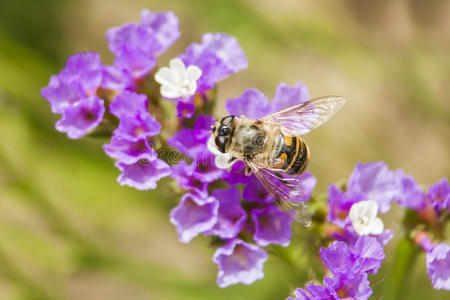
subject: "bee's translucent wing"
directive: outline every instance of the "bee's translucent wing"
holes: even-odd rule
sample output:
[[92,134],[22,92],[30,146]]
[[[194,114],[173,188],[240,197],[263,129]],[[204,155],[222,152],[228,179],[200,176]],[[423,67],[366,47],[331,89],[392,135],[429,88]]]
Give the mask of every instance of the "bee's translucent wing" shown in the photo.
[[311,225],[311,215],[307,205],[304,201],[300,201],[303,195],[301,188],[301,178],[294,176],[289,176],[275,171],[268,168],[260,168],[258,165],[251,161],[246,161],[247,164],[263,186],[270,193],[282,210],[286,211],[295,221],[307,227]]
[[280,125],[283,133],[292,135],[294,136],[303,135],[325,123],[345,104],[345,99],[338,96],[324,96],[307,101],[290,107],[262,118],[261,121],[266,122],[272,122]]

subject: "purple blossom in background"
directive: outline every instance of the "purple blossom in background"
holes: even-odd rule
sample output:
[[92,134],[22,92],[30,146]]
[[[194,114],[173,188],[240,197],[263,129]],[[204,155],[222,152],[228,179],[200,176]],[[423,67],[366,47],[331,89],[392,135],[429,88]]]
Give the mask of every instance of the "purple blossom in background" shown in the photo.
[[204,234],[211,235],[216,235],[224,239],[228,239],[235,238],[244,227],[247,217],[246,213],[240,204],[240,192],[235,186],[228,189],[220,189],[212,191],[212,196],[219,201],[218,220],[212,229]]
[[218,271],[217,282],[218,286],[223,288],[234,284],[241,283],[249,285],[255,281],[264,277],[263,266],[268,257],[266,251],[253,244],[247,243],[239,239],[233,239],[217,249],[213,257],[213,262],[218,264],[219,272]]
[[180,241],[187,243],[200,233],[204,232],[213,228],[217,221],[217,218],[219,206],[219,202],[213,197],[208,197],[204,194],[191,192],[184,195],[180,203],[170,212],[170,220],[172,224],[174,224],[178,233]]
[[435,289],[441,289],[450,290],[450,245],[443,243],[441,243],[434,246],[433,249],[426,254],[426,261],[427,271],[432,284]]
[[400,180],[401,184],[401,192],[396,196],[394,200],[400,205],[404,207],[416,210],[420,210],[426,207],[425,197],[426,198],[424,193],[420,187],[416,182],[412,176],[403,175]]
[[48,100],[51,106],[52,112],[62,114],[62,118],[56,123],[56,129],[62,132],[66,132],[69,138],[77,139],[82,137],[95,128],[101,123],[103,118],[104,108],[103,100],[96,95],[97,89],[101,86],[103,73],[100,57],[97,53],[91,52],[86,52],[73,55],[68,60],[64,69],[57,75],[51,76],[48,86],[41,90],[42,96]]
[[378,202],[379,212],[382,213],[386,213],[390,208],[390,203],[402,190],[400,180],[402,177],[402,172],[389,170],[385,162],[378,162],[365,164],[359,163],[356,165],[348,181],[347,190],[350,191],[362,192],[366,196],[367,200],[373,200]]
[[339,227],[344,228],[347,223],[348,225],[348,220],[347,218],[350,210],[353,204],[362,201],[366,199],[365,195],[360,192],[351,191],[344,192],[335,185],[330,185],[328,192],[328,200],[329,212],[327,217],[327,221],[331,222],[339,226]]
[[446,210],[450,212],[450,187],[446,177],[435,184],[430,186],[428,190],[427,196],[430,204],[437,212]]
[[252,212],[252,219],[255,226],[255,231],[253,236],[256,243],[261,246],[266,246],[270,244],[278,244],[285,247],[289,245],[292,232],[291,230],[291,226],[293,219],[285,212],[280,211],[276,206],[269,206],[264,209],[254,209]]
[[170,47],[180,36],[178,20],[173,12],[151,13],[147,10],[141,12],[141,23],[130,23],[109,29],[106,34],[106,38],[109,44],[109,48],[116,56],[115,65],[134,78],[140,78],[147,74],[153,69],[156,64],[156,58]]
[[269,114],[286,108],[299,103],[309,100],[310,98],[307,88],[303,83],[299,82],[297,84],[291,87],[283,83],[279,85],[276,91],[275,96],[269,104],[267,97],[263,93],[256,89],[251,88],[244,91],[242,95],[236,98],[225,101],[225,107],[230,114],[240,117],[240,116],[244,115],[248,118],[253,119],[261,118]]
[[116,96],[109,106],[110,113],[120,119],[126,117],[133,117],[137,115],[143,114],[148,112],[148,101],[146,96],[142,94],[138,94],[130,91],[125,90]]

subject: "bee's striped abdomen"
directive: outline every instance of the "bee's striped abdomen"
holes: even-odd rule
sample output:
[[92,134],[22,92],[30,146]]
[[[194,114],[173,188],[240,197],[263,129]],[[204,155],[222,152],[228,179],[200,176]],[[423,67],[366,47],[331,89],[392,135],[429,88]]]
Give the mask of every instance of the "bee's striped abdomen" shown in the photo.
[[285,173],[292,175],[298,175],[304,172],[307,166],[309,159],[309,149],[304,140],[298,137],[288,136],[284,136],[284,143],[279,153],[277,158],[281,159],[285,162],[282,167]]

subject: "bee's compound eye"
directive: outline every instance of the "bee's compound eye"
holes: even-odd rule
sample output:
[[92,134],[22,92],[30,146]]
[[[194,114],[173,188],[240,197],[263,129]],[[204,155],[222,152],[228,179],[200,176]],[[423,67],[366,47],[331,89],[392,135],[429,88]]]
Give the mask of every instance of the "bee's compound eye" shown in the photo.
[[221,126],[219,129],[219,135],[221,136],[225,136],[230,134],[230,128],[226,126]]
[[225,148],[226,138],[223,136],[219,136],[215,138],[215,143],[218,149],[223,153],[225,153]]

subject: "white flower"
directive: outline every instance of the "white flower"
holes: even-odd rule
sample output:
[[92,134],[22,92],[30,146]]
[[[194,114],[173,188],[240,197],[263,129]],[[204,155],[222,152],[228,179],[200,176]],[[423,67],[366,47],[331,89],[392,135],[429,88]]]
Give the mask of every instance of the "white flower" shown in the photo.
[[197,88],[197,80],[201,77],[202,73],[201,69],[195,65],[191,65],[186,68],[183,62],[180,58],[174,58],[169,63],[169,67],[163,67],[156,72],[155,79],[161,86],[160,91],[162,96],[171,99],[183,97],[184,98],[194,95]]
[[376,235],[382,233],[384,228],[384,225],[381,219],[377,217],[378,207],[377,201],[369,200],[367,201],[363,201],[353,204],[350,210],[349,215],[352,225],[354,229],[358,235],[363,235],[372,234]]
[[223,153],[217,149],[217,148],[214,141],[214,137],[212,134],[208,141],[207,146],[208,150],[214,154],[215,156],[215,165],[219,168],[223,169],[227,169],[233,165],[237,160],[233,158],[231,153]]

